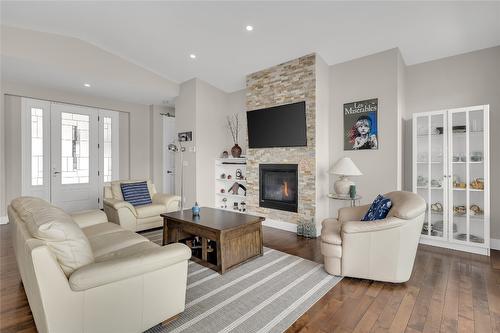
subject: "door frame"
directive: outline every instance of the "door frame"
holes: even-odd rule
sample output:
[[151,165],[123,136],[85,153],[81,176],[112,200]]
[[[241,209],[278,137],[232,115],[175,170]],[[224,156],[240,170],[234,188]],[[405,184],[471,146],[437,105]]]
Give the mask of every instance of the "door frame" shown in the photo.
[[[162,124],[162,178],[163,192],[167,193],[167,182],[170,176],[172,183],[172,192],[168,194],[175,194],[175,172],[176,174],[175,165],[175,153],[168,151],[168,145],[175,142],[171,142],[168,135],[169,127],[170,125],[173,130],[173,136],[175,141],[176,133],[175,120],[175,116],[163,115]],[[169,176],[167,173],[168,161],[169,157],[173,159],[173,175]]]

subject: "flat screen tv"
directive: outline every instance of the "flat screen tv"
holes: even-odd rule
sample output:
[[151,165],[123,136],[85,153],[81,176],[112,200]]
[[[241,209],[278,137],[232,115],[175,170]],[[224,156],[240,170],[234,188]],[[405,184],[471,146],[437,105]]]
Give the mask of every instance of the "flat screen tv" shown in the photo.
[[255,110],[247,112],[247,121],[249,148],[295,147],[307,146],[305,102],[301,102],[273,107],[264,109]]

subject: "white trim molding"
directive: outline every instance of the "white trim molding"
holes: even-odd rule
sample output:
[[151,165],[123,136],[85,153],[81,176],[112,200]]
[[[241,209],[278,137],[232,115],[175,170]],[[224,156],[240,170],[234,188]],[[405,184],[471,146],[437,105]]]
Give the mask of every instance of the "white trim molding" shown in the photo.
[[0,225],[8,224],[9,223],[8,216],[0,216]]
[[297,224],[276,220],[274,220],[267,218],[263,221],[262,225],[269,227],[275,228],[296,233],[297,229]]
[[492,238],[490,240],[490,248],[494,250],[500,250],[500,239],[496,239]]

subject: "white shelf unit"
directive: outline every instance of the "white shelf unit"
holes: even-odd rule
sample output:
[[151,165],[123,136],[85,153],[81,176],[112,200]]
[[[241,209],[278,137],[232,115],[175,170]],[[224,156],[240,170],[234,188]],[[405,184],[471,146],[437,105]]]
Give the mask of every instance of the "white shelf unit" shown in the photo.
[[[426,244],[486,255],[490,254],[490,219],[489,110],[489,105],[419,113],[413,114],[413,191],[423,197],[427,203],[427,210],[420,242]],[[485,188],[479,189],[471,184],[479,178],[483,183]],[[437,208],[437,202],[442,208],[442,212],[433,212],[432,207]],[[478,206],[481,210],[479,214],[474,211]],[[462,209],[457,214],[456,209]]]
[[[220,208],[232,211],[240,211],[234,209],[234,204],[237,203],[238,210],[241,206],[242,202],[246,202],[246,198],[244,190],[240,188],[238,194],[234,194],[229,190],[233,185],[236,182],[246,187],[247,186],[246,177],[246,158],[219,158],[215,160],[215,197],[214,208]],[[241,171],[243,179],[236,179],[237,170]],[[225,178],[220,177],[224,173]],[[232,179],[226,179],[230,175]],[[224,193],[221,193],[221,189],[224,189]]]

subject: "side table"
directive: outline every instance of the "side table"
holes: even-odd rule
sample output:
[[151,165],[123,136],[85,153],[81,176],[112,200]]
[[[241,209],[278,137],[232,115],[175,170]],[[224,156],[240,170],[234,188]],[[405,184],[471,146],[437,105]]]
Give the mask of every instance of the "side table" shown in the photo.
[[357,197],[351,198],[350,196],[335,194],[336,193],[331,193],[327,196],[331,199],[335,200],[350,201],[351,203],[351,207],[355,207],[357,201],[359,204],[359,201],[362,197],[358,195],[355,196]]

